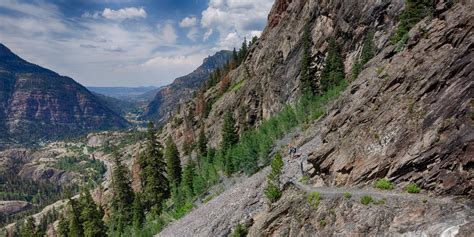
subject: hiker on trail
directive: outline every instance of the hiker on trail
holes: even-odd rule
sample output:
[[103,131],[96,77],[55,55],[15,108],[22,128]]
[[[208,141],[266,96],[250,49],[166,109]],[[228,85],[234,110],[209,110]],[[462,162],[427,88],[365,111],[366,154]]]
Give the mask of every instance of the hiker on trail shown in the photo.
[[297,148],[290,145],[289,151],[290,159],[293,159],[295,157],[296,153],[297,150],[295,149]]

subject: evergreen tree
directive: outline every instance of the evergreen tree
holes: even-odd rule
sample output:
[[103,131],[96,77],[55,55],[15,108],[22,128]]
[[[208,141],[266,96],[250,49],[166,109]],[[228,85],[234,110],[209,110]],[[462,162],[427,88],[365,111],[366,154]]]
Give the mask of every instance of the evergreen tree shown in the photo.
[[280,178],[284,164],[280,153],[277,153],[271,163],[271,171],[268,175],[267,178],[267,186],[265,190],[265,194],[270,201],[272,203],[278,200],[281,196],[280,182]]
[[364,65],[371,59],[374,57],[375,53],[375,48],[373,40],[374,35],[373,31],[369,31],[365,38],[364,38],[361,56],[361,64]]
[[301,64],[300,79],[300,87],[304,96],[312,96],[316,94],[316,84],[311,72],[311,32],[310,25],[311,24],[307,23],[304,28],[304,32],[302,41],[303,47],[303,56]]
[[242,44],[241,48],[239,52],[239,64],[241,64],[244,60],[245,62],[246,55],[247,57],[248,48],[247,44],[247,40],[248,39],[244,38],[244,42]]
[[63,216],[59,219],[58,228],[58,233],[60,237],[68,237],[69,235],[69,228],[68,217],[65,215],[61,215]]
[[33,217],[29,217],[23,224],[20,228],[20,235],[23,237],[41,237],[45,234],[36,226],[35,221]]
[[403,39],[407,35],[411,28],[415,26],[419,21],[433,12],[434,6],[434,0],[405,0],[405,8],[400,16],[400,20],[399,24],[395,33],[391,39],[391,42],[395,44]]
[[133,227],[135,231],[139,231],[142,227],[145,219],[144,209],[142,204],[141,199],[139,194],[136,194],[134,199],[133,206],[133,222],[132,220]]
[[224,118],[224,121],[222,131],[222,136],[221,149],[225,151],[226,151],[232,147],[232,146],[238,142],[238,135],[235,126],[236,123],[230,111],[226,111]]
[[91,195],[89,191],[86,191],[81,194],[80,201],[82,208],[80,211],[80,216],[82,224],[83,229],[83,233],[85,237],[100,237],[106,235],[106,230],[105,225],[102,219],[103,217],[99,208],[93,200]]
[[132,205],[134,197],[133,191],[131,187],[131,182],[128,170],[122,163],[117,153],[115,151],[114,156],[114,166],[112,176],[111,191],[112,189],[112,197],[110,209],[110,224],[109,226],[112,232],[116,232],[120,233],[123,232],[124,228],[131,223],[132,219]]
[[195,164],[193,160],[190,160],[185,166],[183,171],[183,175],[182,186],[185,192],[186,196],[189,201],[191,201],[194,195],[193,192],[193,179],[195,175]]
[[169,182],[166,176],[166,163],[164,160],[161,146],[158,142],[156,136],[156,131],[152,122],[148,123],[147,142],[145,151],[140,160],[142,190],[142,200],[147,211],[150,210],[155,214],[160,214],[164,200],[168,198],[170,194],[169,186]]
[[344,65],[341,54],[341,48],[337,43],[335,39],[330,39],[328,49],[328,54],[325,60],[325,65],[321,74],[321,86],[323,91],[327,91],[330,87],[335,85],[339,83],[345,79]]
[[204,131],[204,128],[202,128],[199,135],[197,143],[198,153],[198,155],[202,158],[207,156],[207,152],[208,148],[207,147],[207,142],[208,144],[207,138]]
[[171,185],[178,186],[181,180],[181,171],[182,173],[180,158],[178,149],[176,145],[173,141],[171,137],[168,137],[168,138],[166,142],[166,147],[165,154],[167,169],[168,179]]
[[239,60],[239,57],[237,52],[235,48],[233,50],[232,56],[233,54],[233,61],[235,65],[236,63],[236,67]]
[[80,216],[80,204],[77,200],[70,198],[68,204],[69,202],[69,207],[68,228],[68,236],[73,237],[79,237],[83,236],[83,231],[82,224]]

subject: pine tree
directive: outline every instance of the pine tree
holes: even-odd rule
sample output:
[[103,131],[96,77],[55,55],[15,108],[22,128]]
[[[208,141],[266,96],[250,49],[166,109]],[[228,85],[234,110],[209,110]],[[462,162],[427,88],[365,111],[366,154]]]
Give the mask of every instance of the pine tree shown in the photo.
[[207,142],[208,144],[207,138],[204,131],[204,128],[202,128],[199,135],[197,143],[198,151],[198,155],[202,158],[207,156],[207,152],[208,148],[207,147]]
[[232,56],[233,54],[233,61],[235,65],[236,63],[236,67],[237,66],[239,59],[238,53],[237,52],[235,48],[233,50]]
[[181,180],[181,171],[182,173],[180,158],[178,149],[176,145],[173,141],[171,137],[168,137],[166,144],[165,156],[167,168],[168,179],[171,185],[178,186]]
[[133,206],[133,222],[132,220],[133,227],[135,231],[139,231],[142,227],[145,219],[144,209],[142,204],[141,199],[139,194],[136,194],[134,199]]
[[400,20],[399,24],[395,33],[391,39],[391,42],[395,44],[403,39],[407,35],[411,28],[415,26],[419,21],[433,12],[434,6],[434,0],[405,0],[405,8],[400,16]]
[[23,224],[20,228],[20,235],[23,237],[42,237],[42,233],[36,225],[33,217],[29,217]]
[[301,62],[300,77],[300,86],[303,96],[312,96],[316,94],[316,84],[311,72],[311,43],[312,45],[311,38],[311,32],[310,25],[311,24],[307,23],[304,28],[304,32],[302,41],[303,47],[303,57]]
[[69,204],[68,228],[68,236],[73,237],[79,237],[83,236],[83,231],[82,224],[80,216],[80,204],[77,200],[70,198],[68,202]]
[[82,224],[83,229],[83,233],[85,237],[100,237],[106,235],[106,230],[105,225],[102,219],[103,217],[99,208],[93,200],[91,195],[89,191],[85,191],[81,194],[80,201],[82,208],[80,211],[80,216]]
[[59,237],[68,237],[69,235],[69,225],[68,220],[66,215],[62,215],[62,216],[59,220],[58,227],[58,231]]
[[190,160],[185,166],[183,171],[183,175],[182,186],[185,192],[187,200],[190,201],[191,201],[194,196],[193,191],[193,181],[195,174],[195,164],[193,160]]
[[374,34],[374,32],[373,31],[369,31],[365,38],[364,38],[361,56],[361,64],[364,65],[371,59],[374,57],[375,53],[375,48],[373,40]]
[[131,182],[128,170],[122,163],[117,153],[115,151],[114,156],[114,166],[112,176],[111,191],[112,189],[112,197],[110,210],[111,212],[110,216],[110,220],[111,224],[109,226],[112,232],[116,232],[120,233],[123,232],[124,228],[131,223],[132,219],[132,211],[131,209],[134,197],[133,191],[131,187]]
[[147,143],[145,151],[140,160],[142,190],[142,200],[146,209],[147,210],[151,210],[153,214],[158,214],[161,212],[162,204],[170,196],[169,182],[166,176],[166,163],[164,160],[161,146],[158,142],[156,136],[156,131],[153,123],[150,122],[148,126],[147,139]]
[[238,135],[235,126],[236,123],[230,111],[226,111],[224,118],[224,122],[222,130],[222,136],[221,149],[225,151],[226,151],[232,147],[232,146],[238,142]]
[[321,74],[321,86],[323,91],[327,91],[331,87],[345,80],[344,65],[341,54],[341,48],[337,43],[335,39],[330,39],[328,49],[328,54],[325,60],[325,64],[323,70]]
[[244,38],[244,42],[243,42],[240,50],[239,51],[239,66],[244,60],[245,62],[245,59],[247,55],[248,49],[247,40],[248,39]]

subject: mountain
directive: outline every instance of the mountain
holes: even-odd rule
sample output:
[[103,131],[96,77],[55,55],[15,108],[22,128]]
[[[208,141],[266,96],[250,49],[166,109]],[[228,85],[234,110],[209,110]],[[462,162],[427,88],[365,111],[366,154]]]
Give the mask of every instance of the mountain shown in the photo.
[[[474,223],[472,206],[474,171],[473,77],[474,5],[468,1],[414,1],[394,0],[344,1],[276,0],[268,18],[268,23],[262,35],[250,49],[245,60],[237,69],[229,71],[217,86],[205,92],[205,101],[211,107],[208,117],[194,113],[198,104],[193,100],[183,105],[162,129],[161,141],[171,136],[183,153],[197,143],[200,131],[204,131],[212,148],[220,148],[224,135],[224,114],[230,113],[236,122],[235,129],[239,132],[241,141],[235,148],[216,152],[217,166],[222,165],[226,171],[234,169],[237,176],[244,172],[250,175],[165,228],[158,236],[226,236],[239,227],[248,230],[248,236],[400,236],[455,236],[470,236]],[[344,83],[328,92],[320,89],[315,103],[299,102],[305,87],[302,76],[303,66],[317,89],[325,84],[329,70],[331,81],[341,76]],[[272,202],[268,196],[271,178],[267,158],[280,151],[284,162],[281,173],[279,200]],[[297,158],[287,154],[288,145],[297,147]],[[220,93],[218,88],[229,81],[233,89]],[[408,193],[410,186],[419,187],[418,194]],[[369,50],[372,55],[365,62],[361,62]],[[259,166],[250,171],[248,164]],[[310,115],[302,113],[314,109]]]
[[222,50],[211,56],[207,57],[199,67],[191,73],[185,76],[175,79],[171,84],[160,89],[154,98],[147,107],[142,118],[154,120],[165,121],[177,110],[177,105],[190,99],[193,93],[202,86],[209,77],[210,73],[214,70],[223,65],[231,58],[233,52]]
[[7,143],[26,143],[72,136],[97,130],[125,128],[129,123],[115,113],[105,105],[100,102],[92,93],[69,77],[62,76],[52,71],[26,61],[16,55],[4,45],[0,43],[0,124],[2,140]]
[[150,96],[146,96],[151,93],[154,97],[160,88],[152,86],[148,86],[146,87],[87,87],[87,89],[93,92],[117,99],[140,100],[150,100]]

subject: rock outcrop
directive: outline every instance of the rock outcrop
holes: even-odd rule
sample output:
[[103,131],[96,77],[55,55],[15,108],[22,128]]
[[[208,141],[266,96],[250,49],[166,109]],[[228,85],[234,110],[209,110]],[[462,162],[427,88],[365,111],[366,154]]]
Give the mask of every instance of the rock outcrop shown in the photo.
[[70,78],[59,75],[52,71],[30,63],[17,56],[6,47],[0,43],[0,135],[3,143],[29,143],[81,134],[91,131],[126,127],[129,123],[119,116],[104,105],[88,90]]
[[199,67],[191,73],[185,76],[175,79],[171,84],[160,89],[153,100],[148,105],[143,115],[144,118],[162,122],[166,122],[177,110],[179,104],[183,103],[192,98],[193,93],[203,86],[208,79],[210,74],[216,69],[224,65],[231,57],[233,54],[229,51],[222,50],[211,56],[207,57]]
[[[387,234],[406,235],[467,233],[474,220],[472,202],[463,202],[473,197],[474,175],[474,130],[473,109],[474,7],[473,1],[434,1],[436,5],[433,14],[420,21],[409,33],[406,43],[394,45],[389,41],[399,23],[399,16],[405,7],[403,0],[329,1],[277,0],[269,16],[268,24],[261,37],[251,48],[245,62],[227,75],[233,85],[241,85],[238,89],[219,94],[218,87],[206,91],[206,100],[212,102],[212,108],[207,118],[192,114],[196,106],[193,101],[183,105],[175,120],[182,123],[171,122],[164,126],[162,138],[171,135],[181,147],[194,140],[200,129],[204,128],[212,146],[217,147],[221,139],[220,134],[224,111],[231,111],[238,123],[256,127],[264,120],[281,111],[284,105],[296,102],[300,95],[299,74],[303,50],[301,42],[305,24],[310,24],[314,75],[318,80],[327,52],[329,39],[335,39],[341,46],[349,86],[339,98],[327,106],[327,112],[320,118],[305,126],[292,143],[297,145],[303,158],[308,160],[311,180],[324,188],[361,189],[371,186],[376,179],[386,177],[394,184],[399,194],[410,181],[421,187],[425,196],[435,196],[437,201],[431,202],[406,198],[389,200],[381,206],[363,206],[358,199],[344,200],[341,193],[321,202],[321,208],[313,211],[307,203],[307,193],[287,183],[282,199],[270,208],[261,207],[258,211],[252,209],[250,218],[244,217],[241,206],[235,216],[231,214],[193,221],[186,217],[166,228],[161,236],[176,232],[180,236],[226,236],[238,222],[228,221],[242,218],[243,224],[248,224],[250,236],[311,236],[318,232],[324,236],[353,234],[357,236]],[[362,51],[363,40],[369,32],[374,32],[375,57],[366,64],[357,78],[350,78],[349,73]],[[210,203],[195,210],[190,215],[198,216],[224,206]],[[259,195],[254,186],[249,185],[250,192],[244,194],[240,203]],[[216,222],[228,228],[210,228]],[[187,229],[181,231],[175,229],[185,224]],[[232,188],[222,195],[233,193]],[[448,204],[438,201],[450,199]]]

